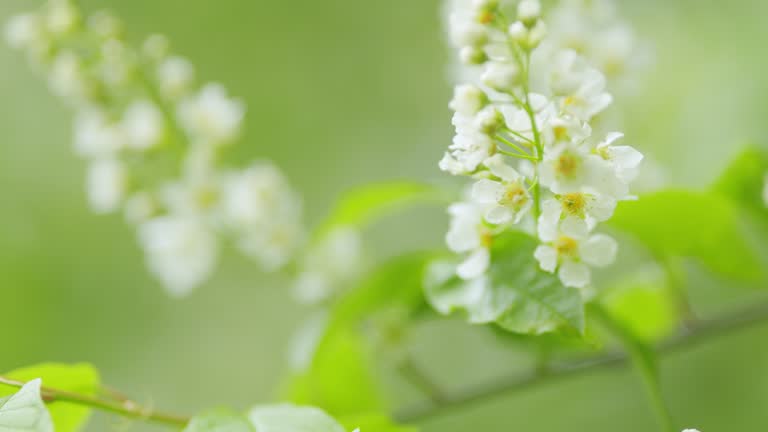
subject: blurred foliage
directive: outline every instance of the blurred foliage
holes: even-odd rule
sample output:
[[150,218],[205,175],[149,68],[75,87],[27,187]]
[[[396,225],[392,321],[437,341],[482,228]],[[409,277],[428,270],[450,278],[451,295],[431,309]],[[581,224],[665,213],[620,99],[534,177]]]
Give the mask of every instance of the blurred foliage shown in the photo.
[[[69,119],[23,62],[6,48],[0,46],[0,131],[0,184],[4,189],[0,215],[0,286],[5,320],[23,331],[4,332],[0,363],[2,371],[45,360],[95,362],[105,381],[163,409],[193,413],[216,402],[241,407],[247,401],[269,400],[285,372],[285,354],[292,331],[308,312],[291,301],[283,278],[262,276],[247,263],[230,256],[217,278],[186,301],[171,301],[146,274],[131,234],[118,218],[101,218],[88,213],[82,188],[83,166],[71,155]],[[383,2],[345,0],[277,2],[242,0],[205,1],[87,0],[86,7],[108,6],[124,17],[134,38],[158,31],[168,34],[175,47],[198,65],[202,78],[220,80],[249,103],[246,145],[228,155],[234,162],[257,155],[277,160],[304,195],[311,222],[319,220],[340,192],[370,181],[440,178],[435,164],[450,138],[446,53],[441,36],[438,1],[391,0]],[[764,22],[768,4],[760,0],[740,0],[727,3],[696,0],[624,2],[625,13],[656,48],[656,58],[649,79],[635,97],[620,101],[629,141],[658,161],[663,175],[673,185],[704,187],[746,142],[767,142],[768,88],[761,45],[768,35]],[[768,415],[763,408],[768,397],[768,350],[755,342],[768,336],[764,325],[670,357],[661,364],[665,395],[681,421],[704,430],[762,430],[768,427]],[[505,396],[479,407],[426,421],[424,431],[502,430],[513,426],[526,431],[583,430],[653,431],[654,421],[628,373],[612,371],[565,381],[521,395]],[[416,334],[419,350],[428,359],[443,359],[434,371],[457,387],[477,377],[521,369],[529,363],[529,353],[493,351],[479,332],[447,326]],[[447,219],[438,213],[420,212],[403,216],[374,236],[383,251],[404,238],[408,243],[440,247]],[[714,311],[766,297],[693,273],[689,284],[695,308]],[[741,246],[732,252],[729,244],[720,253],[726,263],[704,262],[724,271],[755,265]],[[745,189],[718,184],[717,189],[748,206],[757,198],[757,191],[728,195]],[[102,420],[90,430],[155,430],[144,424],[113,424]],[[0,5],[0,20],[30,5],[28,0],[4,0]],[[731,215],[722,200],[706,198],[697,203],[714,206],[716,215]],[[395,392],[404,404],[417,398],[401,382]],[[757,174],[748,155],[733,172]],[[712,214],[686,210],[688,225]],[[741,231],[740,219],[724,218],[727,229]]]

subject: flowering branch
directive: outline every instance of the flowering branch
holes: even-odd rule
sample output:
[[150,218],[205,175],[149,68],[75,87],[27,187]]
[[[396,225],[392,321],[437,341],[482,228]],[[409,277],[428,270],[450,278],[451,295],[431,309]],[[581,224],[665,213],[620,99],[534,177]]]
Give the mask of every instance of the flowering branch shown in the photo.
[[[67,402],[114,413],[126,417],[157,422],[172,426],[184,426],[189,423],[189,419],[185,417],[156,411],[148,407],[142,406],[133,401],[120,397],[124,400],[117,401],[107,400],[95,397],[48,387],[41,387],[41,396],[46,403],[59,402]],[[20,388],[24,386],[26,382],[21,381],[2,376],[0,376],[0,384]]]
[[[429,403],[404,409],[394,416],[399,420],[405,422],[420,421],[460,407],[465,407],[505,394],[509,394],[570,377],[599,370],[628,365],[630,359],[626,353],[617,352],[599,356],[585,360],[557,365],[551,365],[544,369],[539,368],[534,372],[494,379],[491,383],[480,384],[452,394],[443,394],[440,403]],[[700,321],[687,327],[675,336],[657,346],[657,354],[664,354],[679,351],[724,335],[759,325],[768,322],[768,301],[761,304],[751,306],[708,320]]]

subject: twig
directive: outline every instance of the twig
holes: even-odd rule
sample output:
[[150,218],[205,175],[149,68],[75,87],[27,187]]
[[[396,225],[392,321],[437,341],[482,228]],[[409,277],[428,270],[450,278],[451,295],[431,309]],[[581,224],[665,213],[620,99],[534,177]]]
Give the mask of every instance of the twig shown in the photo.
[[[496,397],[503,394],[509,394],[533,387],[584,373],[626,365],[629,359],[624,353],[611,353],[586,360],[551,366],[546,374],[532,373],[515,375],[497,379],[492,382],[475,386],[454,394],[443,394],[441,403],[437,404],[432,403],[407,408],[395,414],[396,419],[403,422],[415,422],[439,415],[450,409],[465,408],[476,403]],[[658,346],[656,352],[663,354],[678,351],[731,332],[768,322],[768,302],[754,306],[747,307],[735,312],[731,312],[715,319],[700,321]]]
[[[127,400],[121,402],[117,402],[48,387],[41,387],[41,397],[46,403],[59,402],[66,402],[88,406],[98,409],[115,413],[126,417],[152,421],[174,426],[185,426],[190,420],[184,417],[160,412],[141,406],[133,401]],[[12,379],[4,376],[0,376],[0,384],[6,385],[19,388],[26,384],[26,382]]]
[[446,401],[443,390],[414,362],[412,357],[407,356],[399,366],[398,369],[401,375],[428,397],[431,401],[433,406],[442,404]]

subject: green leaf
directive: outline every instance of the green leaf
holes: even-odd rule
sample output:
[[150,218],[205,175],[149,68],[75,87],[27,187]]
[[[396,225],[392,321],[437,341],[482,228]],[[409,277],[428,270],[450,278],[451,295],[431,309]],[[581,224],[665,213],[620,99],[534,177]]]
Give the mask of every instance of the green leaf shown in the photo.
[[335,415],[340,415],[383,410],[383,401],[380,396],[379,385],[371,369],[371,359],[367,351],[365,341],[358,332],[348,327],[340,327],[326,333],[317,348],[312,362],[308,370],[295,375],[289,380],[286,397],[294,403],[320,406]]
[[233,412],[229,410],[216,410],[211,412],[205,413],[194,417],[182,432],[255,432],[254,428],[245,416]]
[[385,408],[378,381],[374,373],[366,341],[359,328],[362,321],[388,311],[405,322],[417,311],[425,307],[422,285],[425,265],[434,254],[430,253],[412,253],[392,260],[380,266],[354,290],[341,297],[332,307],[326,328],[315,350],[313,359],[308,369],[291,377],[287,387],[287,398],[296,403],[320,406],[335,415],[345,415],[369,412],[382,412]]
[[638,201],[622,202],[610,222],[612,226],[634,236],[660,258],[671,256],[689,257],[697,259],[711,270],[726,276],[747,280],[757,280],[763,273],[755,250],[746,240],[745,234],[741,228],[735,207],[729,199],[717,194],[678,190],[670,190],[642,196]]
[[378,310],[390,308],[402,308],[406,314],[415,312],[424,306],[425,302],[423,290],[424,272],[428,262],[437,255],[432,252],[415,252],[394,258],[378,267],[364,280],[360,283],[358,288],[350,292],[339,300],[332,310],[332,326],[336,327],[352,325],[370,316]]
[[388,416],[380,414],[362,414],[360,415],[349,416],[339,419],[348,430],[360,429],[361,432],[416,432],[419,430],[415,427],[399,425],[391,421],[391,420]]
[[624,347],[630,357],[635,368],[642,379],[651,402],[664,431],[669,432],[676,432],[680,429],[675,428],[661,390],[660,376],[656,354],[653,349],[637,336],[632,330],[625,326],[607,311],[597,304],[591,304],[589,308],[590,315],[600,322]]
[[657,342],[671,335],[676,328],[678,316],[676,310],[674,296],[664,280],[663,275],[656,275],[651,279],[644,278],[628,281],[612,288],[603,298],[601,302],[604,308],[618,321],[645,342]]
[[763,190],[765,182],[765,177],[768,172],[768,153],[761,149],[754,147],[749,147],[734,159],[712,186],[712,190],[731,199],[744,208],[768,219],[768,207],[763,199]]
[[486,276],[472,281],[463,281],[455,275],[455,263],[439,261],[432,266],[427,278],[426,289],[427,298],[436,310],[446,315],[455,312],[463,312],[472,324],[495,323],[506,330],[518,333],[535,335],[559,331],[575,334],[584,334],[584,313],[581,295],[578,290],[565,287],[556,276],[540,270],[533,254],[538,242],[525,233],[513,232],[496,239],[491,252],[491,266]]
[[444,192],[433,186],[425,184],[410,182],[391,182],[365,185],[351,190],[342,197],[330,213],[320,230],[321,235],[336,227],[343,226],[353,226],[361,228],[373,222],[384,215],[417,203],[430,202],[440,202],[444,200]]
[[345,432],[345,428],[323,411],[317,408],[299,406],[287,404],[280,405],[258,406],[252,409],[248,416],[251,422],[254,426],[257,432]]
[[[78,364],[70,365],[48,363],[19,369],[4,374],[4,376],[21,381],[27,381],[37,378],[42,378],[44,385],[53,388],[85,395],[95,396],[99,389],[99,376],[97,371],[91,366],[87,364]],[[79,430],[88,419],[91,410],[84,406],[62,401],[54,401],[48,405],[49,410],[57,432],[74,432]],[[0,396],[4,396],[13,392],[12,388],[0,385]]]
[[0,402],[0,432],[53,432],[53,424],[49,413],[41,397],[40,391],[41,383],[41,379],[34,379],[26,384],[16,393],[12,396]]

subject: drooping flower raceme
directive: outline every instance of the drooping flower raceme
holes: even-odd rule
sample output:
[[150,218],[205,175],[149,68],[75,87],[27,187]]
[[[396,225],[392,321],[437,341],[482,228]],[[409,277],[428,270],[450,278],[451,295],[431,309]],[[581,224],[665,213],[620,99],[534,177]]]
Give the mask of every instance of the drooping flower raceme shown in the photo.
[[99,213],[123,212],[127,221],[137,227],[139,242],[146,254],[149,269],[173,294],[182,295],[206,280],[215,267],[222,237],[228,238],[241,250],[268,270],[280,268],[290,260],[298,243],[302,240],[301,201],[278,168],[269,162],[260,161],[240,169],[221,167],[218,158],[221,150],[239,139],[246,105],[229,95],[224,87],[218,83],[196,84],[194,69],[188,60],[170,52],[168,41],[161,35],[149,36],[139,50],[128,45],[119,20],[104,11],[87,16],[70,0],[50,0],[40,11],[14,16],[5,28],[6,40],[11,46],[24,52],[35,68],[44,72],[52,91],[75,110],[74,149],[88,164],[86,182],[88,200],[93,210]]
[[[466,257],[456,270],[461,278],[471,280],[483,275],[493,260],[490,252],[494,237],[508,229],[517,229],[538,236],[540,245],[533,254],[542,270],[557,274],[565,286],[585,289],[591,282],[591,267],[605,267],[614,261],[618,246],[613,238],[595,231],[598,225],[611,217],[618,202],[632,198],[629,187],[644,156],[630,146],[616,144],[624,136],[617,132],[602,135],[593,132],[593,122],[614,101],[605,75],[627,59],[621,47],[609,47],[612,53],[603,53],[590,32],[598,33],[602,29],[580,28],[578,32],[553,27],[545,22],[548,16],[538,0],[505,1],[499,0],[451,0],[450,37],[458,52],[463,71],[458,75],[465,78],[456,87],[450,107],[454,112],[453,124],[457,133],[439,165],[443,171],[472,178],[471,192],[465,201],[450,206],[451,223],[447,238],[449,248]],[[579,5],[579,22],[593,22],[582,17],[586,5],[564,0],[551,13],[558,22]],[[586,47],[576,43],[577,36],[588,37],[590,45]],[[609,26],[616,23],[593,20]]]

